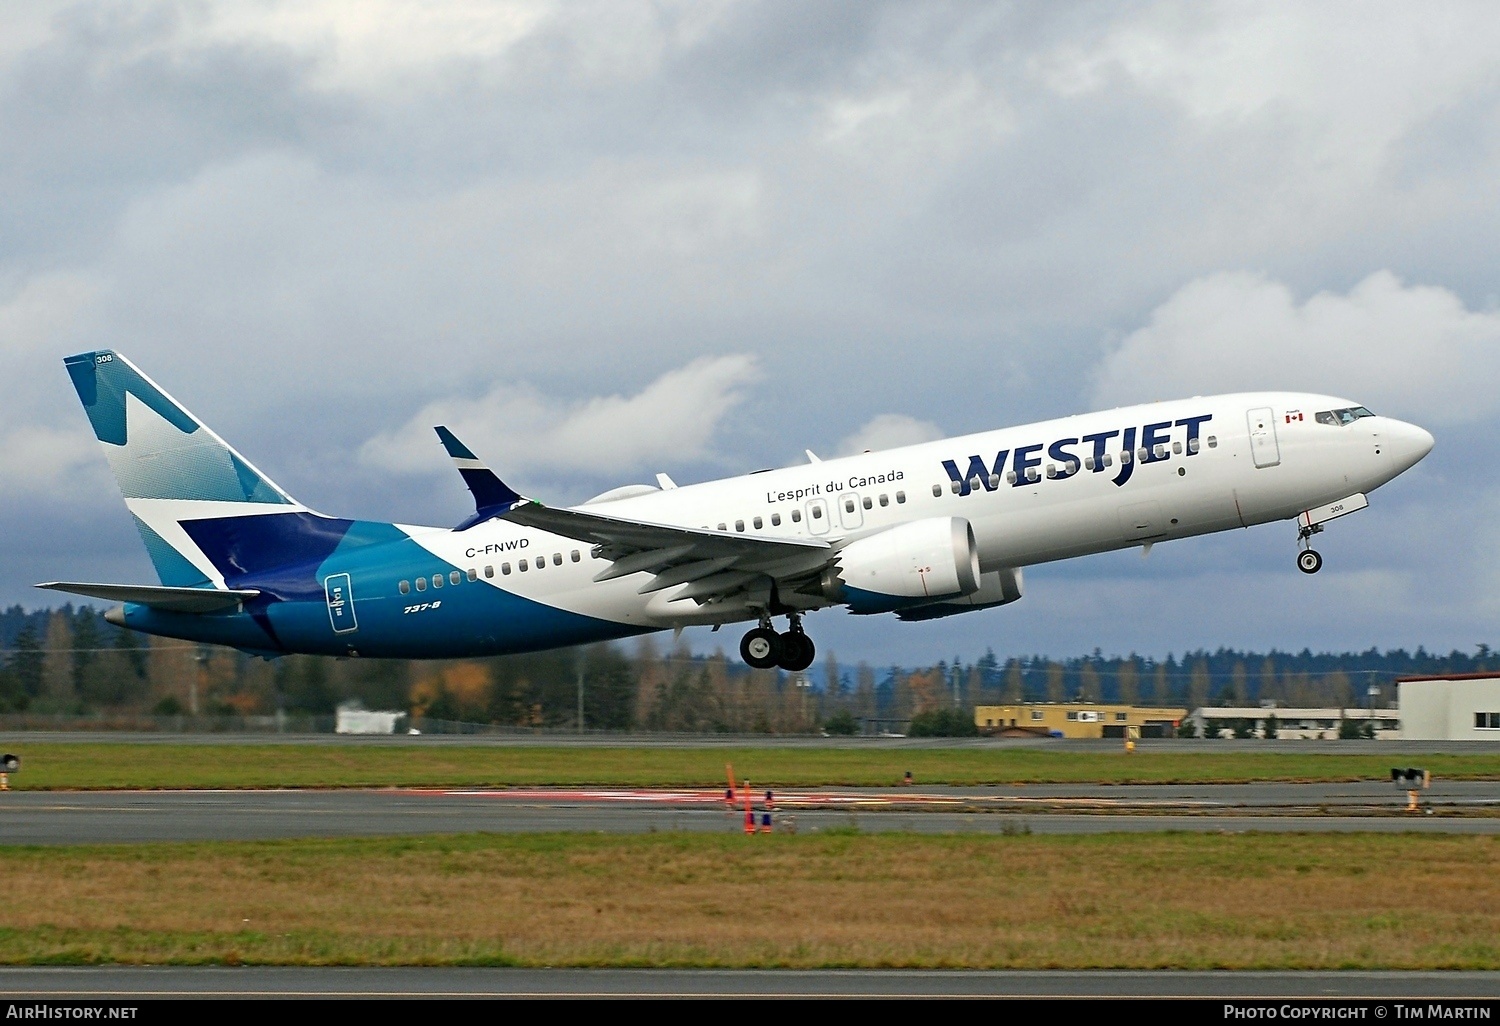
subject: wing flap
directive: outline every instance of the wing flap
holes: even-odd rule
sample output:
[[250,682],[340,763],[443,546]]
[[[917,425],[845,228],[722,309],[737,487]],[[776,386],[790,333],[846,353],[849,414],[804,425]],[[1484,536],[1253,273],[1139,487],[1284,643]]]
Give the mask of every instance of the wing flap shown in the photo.
[[640,551],[691,546],[690,552],[676,558],[681,561],[730,556],[738,560],[779,559],[798,552],[809,553],[829,550],[829,544],[821,540],[781,537],[766,537],[636,521],[579,510],[549,507],[530,499],[517,505],[501,517],[505,520],[616,551],[621,556]]
[[226,590],[222,589],[73,582],[46,582],[35,587],[114,602],[133,603],[164,611],[199,614],[216,612],[237,607],[243,602],[259,595],[261,591],[254,589]]
[[804,576],[825,564],[833,548],[823,540],[781,537],[765,537],[636,521],[589,512],[548,507],[533,501],[523,501],[502,515],[502,519],[593,545],[596,553],[614,564],[595,579],[606,580],[647,571],[654,576],[638,589],[642,595],[682,586],[678,598],[692,598],[701,604],[723,600],[759,581],[778,581]]

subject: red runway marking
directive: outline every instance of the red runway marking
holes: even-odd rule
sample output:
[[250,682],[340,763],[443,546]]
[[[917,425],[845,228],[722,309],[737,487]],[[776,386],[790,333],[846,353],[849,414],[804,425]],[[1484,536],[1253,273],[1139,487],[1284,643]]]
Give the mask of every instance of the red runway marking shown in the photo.
[[[515,801],[630,803],[704,805],[724,806],[724,792],[716,790],[511,788],[501,789],[407,790],[407,794],[447,797],[471,797]],[[956,805],[968,800],[960,797],[906,792],[880,793],[860,793],[825,791],[774,791],[777,806],[929,804],[934,805]],[[753,799],[760,804],[760,795]]]
[[[1096,808],[1158,806],[1212,806],[1223,803],[1198,799],[1126,799],[998,794],[978,796],[946,795],[903,791],[867,792],[776,790],[775,806],[791,808],[873,806],[1025,805]],[[726,807],[724,793],[716,789],[675,789],[510,788],[506,789],[406,789],[403,793],[420,796],[485,798],[499,801],[565,803],[628,803],[662,805],[694,805]]]

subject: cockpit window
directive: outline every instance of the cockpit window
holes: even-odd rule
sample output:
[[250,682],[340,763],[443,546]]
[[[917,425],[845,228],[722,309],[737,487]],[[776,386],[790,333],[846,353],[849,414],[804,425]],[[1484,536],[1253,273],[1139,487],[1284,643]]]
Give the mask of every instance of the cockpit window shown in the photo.
[[1368,408],[1361,406],[1336,410],[1319,412],[1315,415],[1315,419],[1318,423],[1336,426],[1351,424],[1361,418],[1375,416]]

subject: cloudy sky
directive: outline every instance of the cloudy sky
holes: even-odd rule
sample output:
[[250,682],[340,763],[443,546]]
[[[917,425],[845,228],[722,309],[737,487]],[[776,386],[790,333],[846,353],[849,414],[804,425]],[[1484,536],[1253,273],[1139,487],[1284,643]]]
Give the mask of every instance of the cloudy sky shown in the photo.
[[1295,530],[1282,525],[1031,569],[1019,605],[918,626],[820,612],[809,628],[842,659],[908,663],[983,653],[1175,652],[1194,647],[1464,647],[1500,641],[1500,489],[1494,440],[1500,419],[1500,28],[1491,4],[672,2],[128,2],[0,5],[0,603],[48,604],[30,585],[43,579],[154,580],[60,362],[93,347],[121,349],[301,501],[339,515],[448,525],[472,508],[428,429],[441,416],[524,493],[563,503],[665,471],[682,483],[800,461],[804,447],[827,454],[1035,420],[1125,402],[1260,386],[1340,393],[1433,430],[1435,453],[1319,540],[1328,565],[1313,579],[1294,570]]

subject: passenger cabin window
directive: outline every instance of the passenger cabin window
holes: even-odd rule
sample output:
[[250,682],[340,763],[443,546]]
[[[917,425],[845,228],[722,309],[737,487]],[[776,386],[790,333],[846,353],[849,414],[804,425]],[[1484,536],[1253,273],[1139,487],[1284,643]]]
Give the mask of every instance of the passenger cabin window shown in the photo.
[[906,496],[904,491],[897,491],[896,496],[896,500],[898,504],[904,504],[906,501]]
[[811,511],[813,519],[821,519],[823,515],[823,511],[821,506],[814,506]]
[[559,552],[553,554],[552,560],[554,566],[561,566],[563,563],[563,555]]
[[534,563],[534,568],[538,570],[544,569],[547,563],[547,559],[544,553],[544,556],[536,557]]
[[889,506],[889,497],[885,494],[881,494],[879,497],[879,502],[880,506],[885,507]]
[[756,516],[753,520],[753,527],[757,530],[762,530],[764,525],[762,517]]
[[401,580],[398,586],[399,592],[404,595],[409,593],[411,589],[409,582],[405,580]]
[[462,581],[461,571],[455,570],[450,572],[449,577],[450,584],[457,585]]
[[941,485],[935,483],[932,487],[932,492],[934,497],[940,497],[942,493]]
[[581,561],[581,554],[579,550],[571,550],[570,557],[572,562],[577,563]]
[[844,504],[845,508],[845,511],[851,513],[855,511],[855,503],[853,499],[846,499]]
[[802,519],[802,515],[800,509],[793,509],[791,512],[791,518],[793,523],[800,523]]
[[415,578],[415,587],[418,592],[426,591],[427,583],[425,578]]
[[1215,435],[1210,435],[1207,439],[1207,444],[1209,448],[1217,448],[1217,439]]
[[781,525],[781,517],[779,513],[773,513],[771,516],[771,523],[773,527]]
[[441,589],[444,585],[444,578],[442,574],[435,574],[432,578],[432,584],[435,589]]
[[493,578],[495,575],[493,565],[487,565],[484,569],[484,574],[486,578]]
[[474,567],[467,570],[467,579],[472,582],[477,581],[478,577],[478,571]]
[[717,530],[723,532],[727,530],[727,526],[724,522],[717,525]]
[[745,522],[742,520],[737,520],[735,523],[735,530],[738,532],[745,532]]
[[528,560],[523,558],[523,559],[518,560],[518,570],[525,573],[528,569]]
[[870,510],[873,505],[872,499],[868,497],[864,497],[862,501],[863,507],[866,510]]
[[506,576],[510,575],[512,571],[511,564],[507,562],[501,564],[501,574]]

